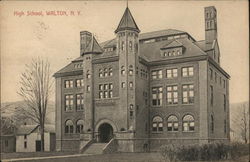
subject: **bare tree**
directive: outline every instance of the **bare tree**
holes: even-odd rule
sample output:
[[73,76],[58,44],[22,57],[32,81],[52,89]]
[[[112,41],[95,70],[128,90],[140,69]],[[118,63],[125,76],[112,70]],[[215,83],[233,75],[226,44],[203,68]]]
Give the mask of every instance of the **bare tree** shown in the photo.
[[33,59],[29,65],[26,65],[26,68],[24,73],[22,73],[21,78],[20,85],[21,85],[20,89],[18,93],[23,99],[25,102],[25,106],[21,108],[22,113],[26,116],[31,119],[35,122],[40,125],[41,143],[41,151],[44,151],[44,135],[45,125],[46,113],[49,97],[51,92],[52,84],[52,78],[50,72],[50,65],[48,61],[39,58],[37,59]]
[[245,143],[248,143],[249,135],[249,106],[246,105],[248,104],[242,104],[242,109],[241,116],[242,114],[241,123],[241,134],[242,138]]

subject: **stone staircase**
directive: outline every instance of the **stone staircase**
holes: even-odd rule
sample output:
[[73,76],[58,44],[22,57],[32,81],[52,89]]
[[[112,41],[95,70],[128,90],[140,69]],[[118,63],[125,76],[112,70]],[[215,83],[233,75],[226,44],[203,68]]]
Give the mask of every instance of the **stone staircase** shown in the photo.
[[103,152],[103,148],[108,144],[106,143],[92,143],[84,152],[84,154],[102,154]]

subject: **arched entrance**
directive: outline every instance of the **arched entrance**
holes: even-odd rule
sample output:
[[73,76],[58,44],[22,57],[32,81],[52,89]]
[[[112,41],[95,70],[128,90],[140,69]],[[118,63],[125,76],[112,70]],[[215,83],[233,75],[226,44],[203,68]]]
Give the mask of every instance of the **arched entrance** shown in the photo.
[[106,143],[110,141],[113,137],[113,129],[111,125],[107,123],[104,123],[100,125],[98,129],[99,137],[99,142],[104,143]]

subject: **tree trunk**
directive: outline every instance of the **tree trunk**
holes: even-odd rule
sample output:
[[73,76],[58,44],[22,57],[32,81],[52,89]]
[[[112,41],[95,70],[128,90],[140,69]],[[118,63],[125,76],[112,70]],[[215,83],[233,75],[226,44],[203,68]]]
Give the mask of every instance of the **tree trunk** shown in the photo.
[[44,152],[44,142],[45,144],[44,135],[44,124],[42,124],[41,127],[41,151]]

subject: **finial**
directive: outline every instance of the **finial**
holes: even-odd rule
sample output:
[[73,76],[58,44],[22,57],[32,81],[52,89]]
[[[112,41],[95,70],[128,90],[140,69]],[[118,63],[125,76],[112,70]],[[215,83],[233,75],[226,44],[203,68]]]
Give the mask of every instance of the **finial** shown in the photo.
[[126,0],[126,5],[128,9],[128,0]]

